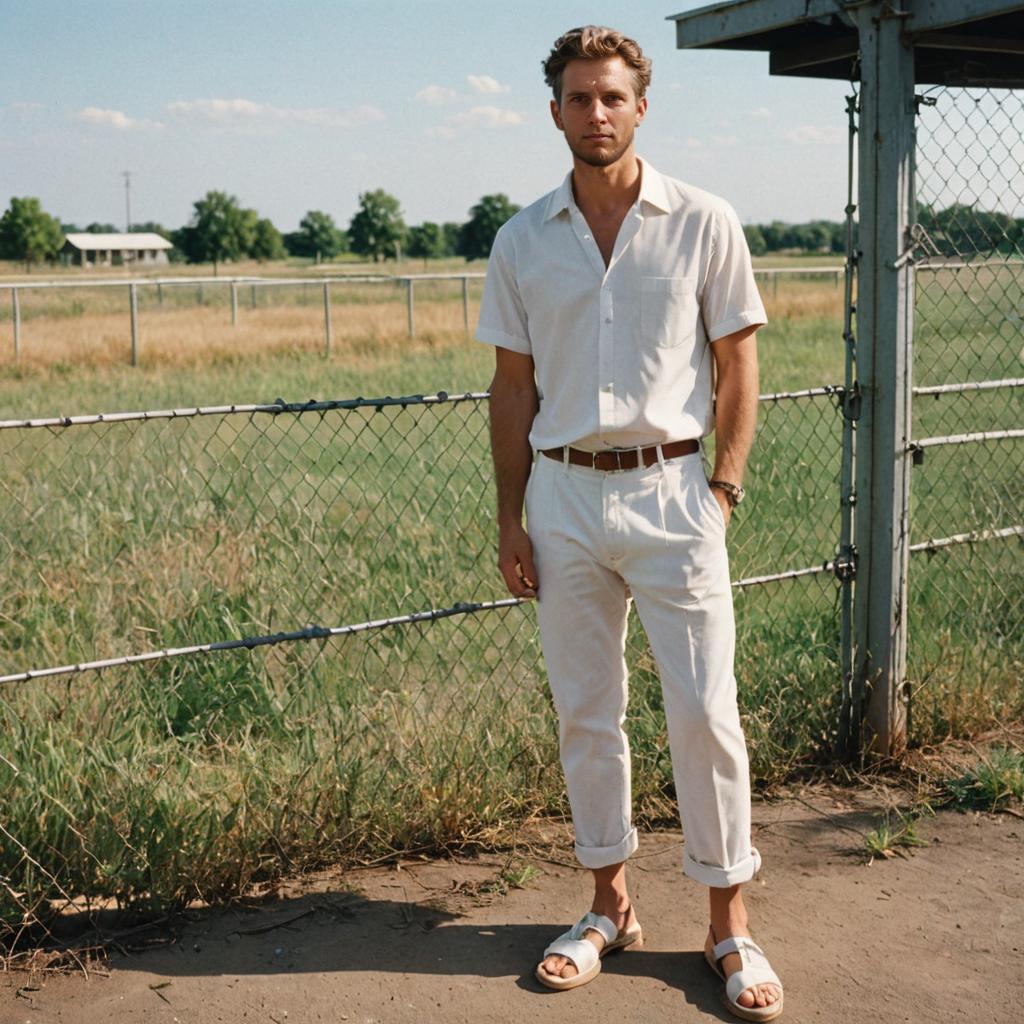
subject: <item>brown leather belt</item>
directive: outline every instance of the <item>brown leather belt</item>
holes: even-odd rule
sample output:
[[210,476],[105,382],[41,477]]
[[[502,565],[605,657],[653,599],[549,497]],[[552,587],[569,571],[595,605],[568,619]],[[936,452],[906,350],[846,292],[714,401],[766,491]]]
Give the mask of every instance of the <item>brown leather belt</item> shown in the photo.
[[[638,448],[616,449],[598,452],[589,452],[569,447],[569,464],[584,466],[603,471],[619,471],[636,469],[641,464],[638,460]],[[661,444],[662,457],[667,460],[699,452],[699,442],[693,439]],[[644,467],[649,467],[658,462],[658,445],[640,448],[639,453]],[[541,450],[541,454],[558,461],[564,461],[565,449],[561,447],[545,450]]]

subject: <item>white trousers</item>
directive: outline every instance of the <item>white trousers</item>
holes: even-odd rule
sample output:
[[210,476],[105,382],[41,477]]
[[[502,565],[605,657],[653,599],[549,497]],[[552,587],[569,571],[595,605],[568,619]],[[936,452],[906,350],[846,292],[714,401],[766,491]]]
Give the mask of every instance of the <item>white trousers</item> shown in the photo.
[[733,665],[735,635],[724,518],[704,474],[699,453],[633,470],[604,472],[536,456],[526,494],[527,523],[539,578],[538,614],[543,652],[559,723],[560,749],[576,836],[576,856],[583,866],[596,869],[623,861],[638,848],[632,820],[629,742],[624,731],[628,684],[624,653],[630,591],[659,668],[675,782],[685,840],[683,871],[705,885],[724,887],[750,880],[760,867],[760,856],[751,844],[748,758],[738,713]]

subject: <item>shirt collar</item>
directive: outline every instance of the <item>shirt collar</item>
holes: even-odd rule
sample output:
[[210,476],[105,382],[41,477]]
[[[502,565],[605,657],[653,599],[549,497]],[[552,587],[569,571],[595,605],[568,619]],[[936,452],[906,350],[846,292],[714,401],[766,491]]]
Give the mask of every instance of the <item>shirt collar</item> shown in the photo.
[[[662,213],[670,213],[670,207],[667,192],[663,178],[648,162],[638,158],[641,168],[641,186],[638,203],[647,205]],[[571,210],[575,205],[572,190],[572,171],[570,171],[557,189],[550,194],[544,216],[545,222],[567,210]]]

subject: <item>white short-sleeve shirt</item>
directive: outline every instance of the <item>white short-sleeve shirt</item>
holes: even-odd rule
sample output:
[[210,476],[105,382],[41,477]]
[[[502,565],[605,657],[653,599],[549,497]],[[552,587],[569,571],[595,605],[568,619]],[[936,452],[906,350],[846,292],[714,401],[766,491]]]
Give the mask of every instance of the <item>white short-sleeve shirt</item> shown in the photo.
[[570,173],[559,188],[513,216],[498,232],[490,257],[477,333],[478,340],[533,357],[540,403],[529,440],[535,450],[570,445],[594,451],[702,437],[713,430],[713,360],[709,343],[743,328],[768,322],[754,279],[743,228],[729,203],[700,189],[662,175],[642,161],[640,196],[621,224],[608,269],[573,196]]

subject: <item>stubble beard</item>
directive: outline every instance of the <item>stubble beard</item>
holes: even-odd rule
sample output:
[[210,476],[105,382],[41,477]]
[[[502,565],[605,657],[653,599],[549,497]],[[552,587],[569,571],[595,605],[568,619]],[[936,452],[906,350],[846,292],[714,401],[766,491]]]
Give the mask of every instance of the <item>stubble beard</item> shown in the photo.
[[575,158],[592,167],[607,167],[617,162],[628,150],[633,143],[634,137],[634,131],[630,130],[625,138],[611,150],[592,149],[584,139],[574,143],[566,137],[566,141]]

